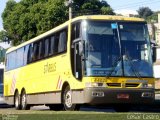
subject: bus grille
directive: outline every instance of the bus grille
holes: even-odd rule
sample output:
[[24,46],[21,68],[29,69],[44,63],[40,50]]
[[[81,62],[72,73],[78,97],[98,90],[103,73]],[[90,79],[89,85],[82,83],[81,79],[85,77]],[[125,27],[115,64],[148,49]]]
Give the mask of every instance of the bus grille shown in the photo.
[[[122,83],[107,83],[107,86],[110,87],[122,87],[122,85],[123,87]],[[139,83],[127,83],[123,84],[126,85],[124,87],[128,88],[131,87],[138,87],[139,85]]]
[[140,85],[137,83],[127,83],[126,82],[125,87],[138,87]]
[[121,83],[107,83],[107,86],[112,87],[121,87]]

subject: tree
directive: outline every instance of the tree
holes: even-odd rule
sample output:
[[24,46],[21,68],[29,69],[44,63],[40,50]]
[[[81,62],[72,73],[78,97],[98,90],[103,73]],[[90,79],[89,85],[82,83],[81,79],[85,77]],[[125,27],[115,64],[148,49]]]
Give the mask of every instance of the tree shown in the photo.
[[104,7],[104,5],[101,9],[102,14],[110,15],[114,15],[113,9],[110,7]]
[[[4,29],[6,30],[9,37],[11,38],[12,42],[13,45],[17,45],[34,37],[60,24],[66,20],[67,18],[67,14],[66,12],[67,8],[65,7],[63,2],[59,0],[34,0],[36,1],[30,0],[21,0],[21,2],[17,3],[13,0],[9,0],[11,1],[8,1],[5,9],[3,12],[2,16]],[[12,7],[9,6],[13,5],[12,6]]]
[[[2,15],[4,30],[5,28],[8,38],[13,41],[12,42],[13,45],[17,45],[49,30],[68,20],[68,9],[64,4],[64,0],[21,0],[21,1],[17,3],[13,0],[9,0],[6,5],[6,7]],[[103,14],[114,14],[113,10],[112,9],[106,1],[102,0],[74,0],[73,5],[73,12],[76,16],[82,13],[89,14],[92,12]]]
[[113,15],[116,13],[114,13],[112,8],[110,6],[105,0],[100,0],[102,1],[98,0],[74,0],[73,7],[73,12],[75,15],[76,17],[76,15],[91,14],[106,14]]
[[0,32],[0,42],[9,42],[10,40],[8,35],[6,31],[2,30]]
[[137,11],[139,15],[139,17],[146,19],[147,17],[152,15],[153,13],[153,11],[148,7],[140,7]]
[[154,12],[152,15],[147,17],[147,22],[152,23],[157,23],[158,21],[158,15],[160,12],[160,11],[156,11],[158,12]]
[[[0,42],[8,42],[9,44],[9,39],[6,31],[2,30],[0,32]],[[0,62],[4,62],[6,49],[4,49],[1,45],[0,47]]]

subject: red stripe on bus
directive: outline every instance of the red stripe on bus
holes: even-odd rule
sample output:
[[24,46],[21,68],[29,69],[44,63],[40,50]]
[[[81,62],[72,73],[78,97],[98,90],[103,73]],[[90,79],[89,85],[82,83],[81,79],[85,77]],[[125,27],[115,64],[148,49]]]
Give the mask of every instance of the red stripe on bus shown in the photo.
[[57,85],[56,89],[58,89],[60,78],[60,76],[59,76]]
[[14,93],[15,86],[16,84],[16,79],[14,75],[13,77],[11,87],[10,92],[11,94]]
[[61,89],[62,80],[60,80],[59,85],[59,87],[57,88]]

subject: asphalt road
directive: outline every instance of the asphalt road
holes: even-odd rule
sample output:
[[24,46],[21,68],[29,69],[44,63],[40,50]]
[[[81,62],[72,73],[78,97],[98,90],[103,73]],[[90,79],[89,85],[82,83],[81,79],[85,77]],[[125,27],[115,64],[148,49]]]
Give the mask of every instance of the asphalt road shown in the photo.
[[[131,108],[130,112],[153,112],[160,113],[160,101],[158,101],[158,106],[157,104],[152,106],[140,106],[142,107],[136,106]],[[112,108],[114,107],[100,106],[102,107],[98,106],[82,106],[80,109],[80,111],[85,111],[100,112],[110,112],[112,113],[116,111]],[[31,107],[31,110],[34,111],[48,111],[50,110],[49,107],[44,106],[46,105],[40,105],[42,106],[37,106]],[[6,108],[2,107],[1,109],[0,107],[0,110],[6,110],[15,111],[15,108],[7,107]]]
[[[142,107],[136,106],[131,108],[130,112],[156,112],[160,113],[160,94],[156,94],[155,99],[155,103],[154,105],[146,106],[140,106]],[[80,111],[89,111],[104,112],[115,112],[113,108],[112,107],[102,106],[82,106],[80,109]],[[42,106],[37,106],[31,107],[31,110],[38,111],[48,111],[49,109],[49,107],[44,106],[46,105],[40,105]],[[13,111],[16,109],[11,107],[5,106],[1,106],[0,104],[0,110],[9,110]]]

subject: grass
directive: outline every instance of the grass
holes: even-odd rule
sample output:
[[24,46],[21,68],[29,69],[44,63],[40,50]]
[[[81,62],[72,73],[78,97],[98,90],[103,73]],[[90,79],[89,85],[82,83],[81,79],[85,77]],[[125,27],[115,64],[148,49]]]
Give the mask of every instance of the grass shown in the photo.
[[98,114],[93,112],[89,113],[88,112],[86,113],[77,112],[77,113],[72,112],[68,113],[69,112],[65,113],[59,113],[55,112],[55,113],[53,112],[48,114],[39,112],[41,113],[35,112],[37,113],[27,114],[12,114],[6,115],[8,114],[2,114],[2,116],[0,118],[4,118],[3,119],[7,116],[11,120],[125,120],[127,115],[125,114],[117,114],[109,113],[111,114],[102,113]]
[[28,115],[20,115],[18,118],[18,120],[117,120],[119,119],[124,120],[125,118],[124,116],[120,115],[108,115],[102,114],[104,115],[86,114],[54,114],[50,115],[52,114],[48,115],[44,114],[43,115],[37,114],[30,114]]
[[[37,111],[33,110],[25,111],[11,110],[7,110],[3,109],[5,110],[0,110],[0,120],[2,119],[3,120],[125,120],[140,119],[138,120],[144,119],[144,116],[147,115],[152,115],[152,117],[159,118],[160,120],[160,114],[154,113],[137,113],[129,112],[125,113],[107,112],[103,112],[79,111],[75,112],[69,111],[71,112],[61,111],[58,112],[54,111]],[[4,118],[8,118],[9,119],[4,119]]]

